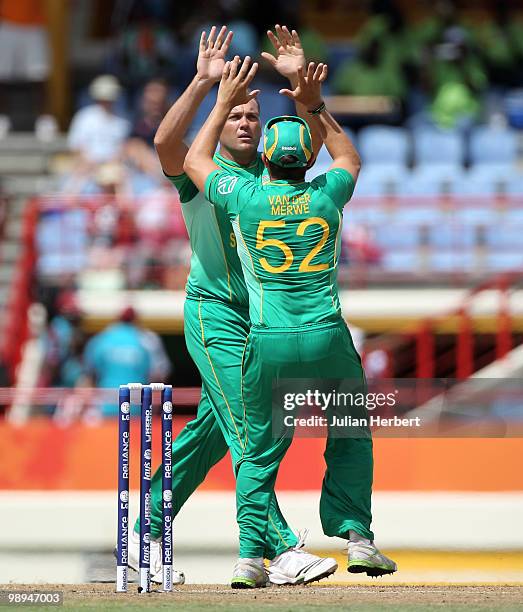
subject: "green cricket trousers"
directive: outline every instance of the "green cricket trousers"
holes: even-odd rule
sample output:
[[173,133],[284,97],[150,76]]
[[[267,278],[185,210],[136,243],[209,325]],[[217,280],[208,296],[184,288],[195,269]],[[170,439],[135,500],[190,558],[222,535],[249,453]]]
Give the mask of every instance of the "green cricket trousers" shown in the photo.
[[[237,517],[239,528],[241,557],[259,557],[264,555],[265,542],[270,528],[269,508],[280,463],[290,445],[292,434],[274,438],[272,427],[272,386],[288,379],[349,379],[361,381],[361,388],[365,390],[365,380],[361,362],[344,321],[340,319],[333,322],[298,328],[282,329],[252,327],[247,341],[242,368],[242,396],[244,414],[240,429],[243,442],[241,456],[237,464]],[[369,432],[362,437],[334,437],[330,428],[324,455],[326,466],[321,495],[320,516],[325,535],[347,538],[351,529],[370,540],[374,537],[371,531],[371,496],[373,472],[372,440]]]
[[[177,514],[185,502],[205,478],[211,467],[230,449],[234,472],[244,453],[244,445],[240,429],[244,419],[241,397],[241,364],[250,327],[248,310],[224,302],[187,297],[184,308],[185,337],[188,350],[198,369],[202,380],[202,394],[196,417],[185,426],[173,442],[172,476],[173,480],[173,517]],[[297,538],[284,519],[273,490],[267,499],[266,518],[268,523],[260,556],[270,559],[297,543]],[[156,538],[161,537],[162,523],[162,475],[160,467],[153,476],[151,484],[151,537]],[[134,527],[139,530],[139,520]]]

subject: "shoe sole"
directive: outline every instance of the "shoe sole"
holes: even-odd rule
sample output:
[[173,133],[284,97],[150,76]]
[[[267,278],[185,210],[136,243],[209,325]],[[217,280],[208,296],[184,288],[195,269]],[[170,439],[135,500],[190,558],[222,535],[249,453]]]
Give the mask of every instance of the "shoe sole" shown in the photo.
[[310,584],[314,582],[316,582],[328,577],[335,573],[338,568],[337,564],[336,566],[327,570],[321,574],[317,576],[304,580],[303,584],[305,585]]
[[255,581],[252,581],[248,579],[235,579],[231,581],[231,588],[236,589],[249,589],[264,588],[266,585],[256,585]]
[[384,575],[391,574],[397,571],[396,569],[391,569],[383,567],[375,566],[370,566],[364,565],[360,563],[356,563],[348,566],[347,571],[350,573],[365,573],[371,577],[379,577]]

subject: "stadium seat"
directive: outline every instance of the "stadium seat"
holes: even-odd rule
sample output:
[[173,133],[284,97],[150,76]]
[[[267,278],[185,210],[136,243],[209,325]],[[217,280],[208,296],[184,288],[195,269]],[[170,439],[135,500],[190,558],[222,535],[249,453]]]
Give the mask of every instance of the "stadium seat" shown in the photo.
[[476,227],[468,225],[457,224],[450,222],[450,223],[432,226],[429,228],[428,239],[430,246],[440,249],[465,248],[470,248],[475,246],[477,242],[477,234]]
[[362,129],[359,133],[358,142],[358,148],[364,163],[373,164],[394,164],[406,166],[408,161],[409,147],[407,132],[403,128],[383,126],[370,126]]
[[519,208],[509,208],[505,210],[502,214],[503,222],[523,226],[523,202],[520,202]]
[[519,250],[506,252],[491,252],[487,254],[484,262],[484,266],[491,271],[520,270],[523,268],[523,252],[520,248]]
[[395,194],[399,192],[402,184],[407,178],[408,172],[404,166],[393,164],[373,164],[363,166],[358,181],[355,192],[359,196],[381,196],[391,194]]
[[420,243],[420,228],[416,225],[406,225],[387,224],[376,227],[373,233],[373,237],[375,241],[381,248],[386,249],[397,247],[414,249],[418,247]]
[[429,260],[429,266],[433,271],[446,272],[459,272],[472,271],[477,265],[475,253],[473,251],[445,250],[434,249],[430,255]]
[[366,225],[378,225],[390,222],[391,218],[391,213],[383,208],[383,207],[376,204],[369,205],[369,202],[364,202],[364,206],[360,206],[357,196],[356,198],[347,205],[344,210],[344,222],[361,224]]
[[460,133],[456,132],[450,132],[429,128],[419,128],[413,133],[415,163],[419,165],[424,164],[443,164],[447,165],[452,164],[459,165],[463,164],[465,156],[465,147],[464,140]]
[[523,223],[517,224],[508,224],[504,223],[499,225],[485,227],[485,242],[488,247],[500,250],[507,250],[519,248],[523,253]]
[[448,193],[454,193],[455,188],[464,177],[464,171],[461,166],[453,164],[432,164],[428,163],[420,166],[407,175],[406,180],[399,185],[399,190],[402,195],[438,195]]
[[516,172],[514,166],[509,164],[492,164],[491,163],[474,165],[464,174],[462,179],[454,185],[454,193],[458,195],[475,195],[492,196],[498,194],[506,193],[508,184],[514,177]]
[[467,206],[457,207],[454,212],[450,222],[465,226],[468,225],[494,225],[500,222],[500,212],[495,208],[486,203],[482,206]]
[[403,272],[408,272],[417,271],[419,267],[419,255],[417,250],[396,251],[392,250],[384,253],[381,263],[381,266],[388,271]]
[[405,200],[394,212],[394,222],[400,224],[405,225],[409,224],[426,225],[445,223],[446,219],[445,213],[437,206],[421,206],[419,202],[415,200]]
[[88,219],[85,211],[78,209],[64,211],[54,211],[43,214],[38,223],[36,231],[36,241],[38,253],[37,268],[42,275],[54,275],[77,272],[83,269],[87,263],[88,238],[87,233]]
[[523,91],[520,89],[516,89],[508,92],[505,96],[504,101],[505,111],[509,122],[511,126],[517,129],[523,129]]
[[519,195],[517,196],[523,195],[523,175],[520,173],[519,175],[515,175],[508,180],[506,190],[508,195]]
[[518,141],[517,134],[514,130],[506,129],[499,129],[482,126],[474,129],[471,134],[470,141],[470,160],[472,164],[485,164],[489,163],[498,164],[514,164],[517,159],[517,155]]

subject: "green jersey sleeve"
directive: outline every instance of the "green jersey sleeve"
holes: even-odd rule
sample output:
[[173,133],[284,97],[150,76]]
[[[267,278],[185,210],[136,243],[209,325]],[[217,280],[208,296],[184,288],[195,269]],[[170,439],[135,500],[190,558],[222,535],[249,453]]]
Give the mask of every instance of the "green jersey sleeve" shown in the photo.
[[233,217],[240,213],[243,208],[251,201],[255,192],[258,188],[255,182],[224,170],[219,169],[212,172],[207,178],[205,184],[205,195],[207,199],[215,205],[226,210],[229,216]]
[[198,190],[187,174],[184,173],[180,175],[174,176],[169,176],[164,173],[166,177],[174,186],[178,191],[181,203],[186,203],[190,201],[195,198],[198,193]]
[[338,209],[342,210],[351,197],[355,187],[355,183],[351,174],[342,168],[333,168],[326,173],[315,178],[311,183],[312,187],[322,192],[330,198]]

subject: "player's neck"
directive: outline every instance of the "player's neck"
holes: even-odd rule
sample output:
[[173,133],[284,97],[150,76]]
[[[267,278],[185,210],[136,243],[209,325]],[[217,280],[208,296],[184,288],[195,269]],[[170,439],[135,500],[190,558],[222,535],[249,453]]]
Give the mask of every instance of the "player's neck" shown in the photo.
[[257,155],[257,151],[251,152],[232,152],[224,147],[220,147],[219,153],[221,157],[225,159],[236,163],[242,166],[248,166],[252,164],[255,160]]

